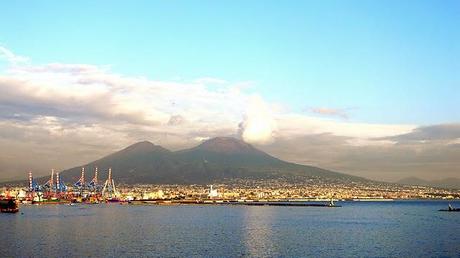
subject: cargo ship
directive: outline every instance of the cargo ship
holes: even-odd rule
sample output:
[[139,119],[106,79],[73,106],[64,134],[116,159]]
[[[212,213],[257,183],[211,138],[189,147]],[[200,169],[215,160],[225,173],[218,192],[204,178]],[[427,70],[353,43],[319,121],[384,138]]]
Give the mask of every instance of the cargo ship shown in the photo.
[[1,199],[0,202],[0,212],[5,213],[17,213],[19,210],[18,205],[15,199],[10,198],[8,199]]

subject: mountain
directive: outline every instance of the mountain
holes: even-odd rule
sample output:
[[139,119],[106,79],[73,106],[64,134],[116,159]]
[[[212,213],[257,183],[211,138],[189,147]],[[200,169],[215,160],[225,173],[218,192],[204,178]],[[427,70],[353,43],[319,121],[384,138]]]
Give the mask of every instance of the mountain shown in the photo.
[[287,177],[293,178],[297,176],[310,177],[319,177],[332,179],[353,180],[362,180],[362,178],[354,177],[347,175],[330,171],[315,167],[295,164],[283,161],[272,156],[255,148],[251,145],[240,140],[230,137],[217,137],[204,142],[196,147],[190,149],[179,151],[175,153],[176,157],[180,160],[185,161],[189,168],[195,168],[195,174],[191,175],[193,177],[201,176],[201,181],[210,178],[216,179],[231,178],[258,178],[256,179]]
[[448,178],[437,180],[425,180],[415,177],[407,177],[409,178],[404,178],[398,181],[397,183],[407,185],[413,185],[426,186],[444,188],[456,189],[460,189],[460,179],[458,178]]
[[[94,173],[94,168],[98,166],[100,182],[106,179],[108,167],[112,168],[113,178],[118,182],[129,184],[139,183],[144,184],[202,184],[230,179],[241,178],[264,179],[282,178],[295,180],[299,178],[348,181],[361,181],[365,179],[314,167],[285,162],[257,149],[251,145],[235,138],[227,137],[218,137],[206,141],[195,147],[174,152],[146,141],[134,144],[124,149],[102,158],[84,165],[86,174],[86,181],[90,181]],[[81,167],[76,167],[61,172],[61,178],[67,183],[76,182],[80,177]],[[45,181],[49,177],[43,177],[40,181]]]
[[75,182],[80,178],[81,172],[81,167],[85,168],[86,176],[86,181],[90,181],[93,176],[95,167],[98,167],[99,175],[99,180],[103,180],[107,177],[108,169],[112,167],[112,175],[114,179],[127,183],[152,183],[152,180],[157,180],[161,182],[167,179],[168,173],[174,166],[173,156],[172,152],[160,146],[151,143],[147,141],[143,141],[132,145],[126,148],[100,159],[79,167],[75,167],[61,172],[61,177],[66,183]]

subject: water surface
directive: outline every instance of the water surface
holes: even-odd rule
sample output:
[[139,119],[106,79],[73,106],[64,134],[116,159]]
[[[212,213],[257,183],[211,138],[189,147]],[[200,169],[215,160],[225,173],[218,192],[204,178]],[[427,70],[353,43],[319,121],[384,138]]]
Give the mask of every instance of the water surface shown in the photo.
[[[226,257],[230,256],[285,257],[360,257],[460,257],[460,213],[438,212],[438,209],[447,207],[447,202],[439,201],[398,201],[396,202],[344,202],[342,208],[256,206],[186,206],[145,206],[110,204],[69,206],[65,205],[21,206],[21,214],[0,214],[0,240],[3,246],[0,257],[142,257],[213,256]],[[460,202],[451,202],[455,206],[460,207]]]

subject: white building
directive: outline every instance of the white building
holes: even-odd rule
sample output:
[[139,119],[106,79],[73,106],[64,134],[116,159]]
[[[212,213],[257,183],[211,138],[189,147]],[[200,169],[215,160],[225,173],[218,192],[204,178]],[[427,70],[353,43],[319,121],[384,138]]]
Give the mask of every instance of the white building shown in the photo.
[[213,198],[218,197],[218,193],[217,189],[213,189],[213,187],[211,184],[208,196],[209,198]]

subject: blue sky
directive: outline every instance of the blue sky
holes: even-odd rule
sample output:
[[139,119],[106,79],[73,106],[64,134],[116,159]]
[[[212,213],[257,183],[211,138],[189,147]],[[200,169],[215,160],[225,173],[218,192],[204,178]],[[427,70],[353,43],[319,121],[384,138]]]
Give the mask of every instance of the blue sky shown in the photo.
[[203,77],[213,77],[233,81],[253,81],[255,86],[251,89],[270,101],[280,102],[296,112],[307,112],[310,107],[345,109],[351,121],[375,123],[401,123],[425,125],[458,121],[460,117],[459,107],[460,95],[460,1],[289,1],[282,3],[278,1],[133,1],[84,1],[61,3],[54,1],[18,1],[0,3],[0,44],[17,53],[30,58],[36,63],[58,62],[111,65],[113,71],[126,75],[143,76],[155,80],[193,79]]

